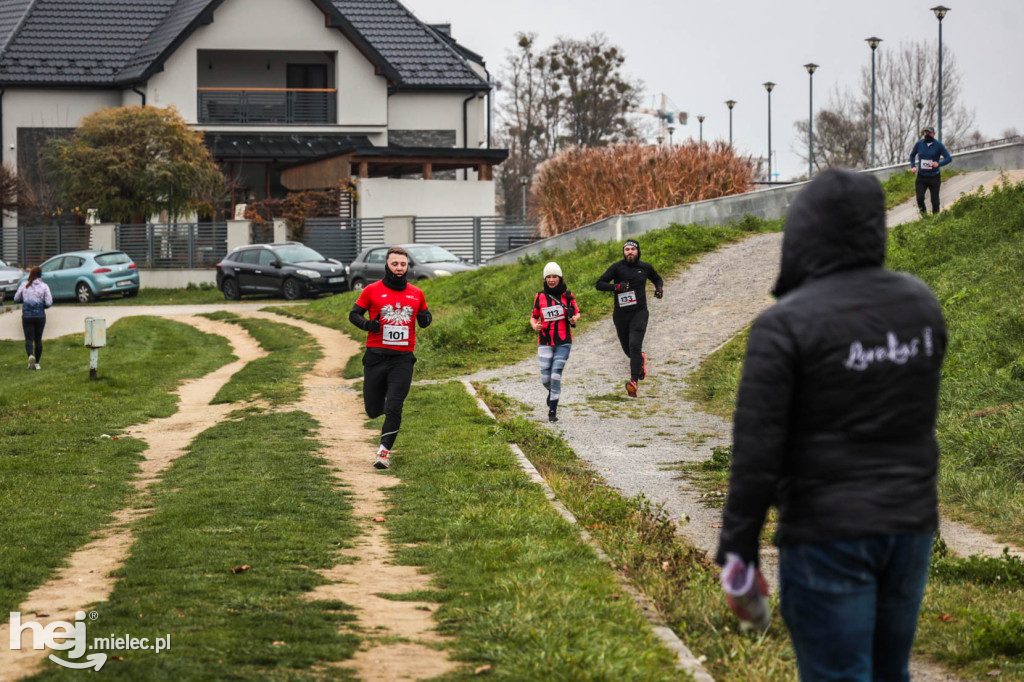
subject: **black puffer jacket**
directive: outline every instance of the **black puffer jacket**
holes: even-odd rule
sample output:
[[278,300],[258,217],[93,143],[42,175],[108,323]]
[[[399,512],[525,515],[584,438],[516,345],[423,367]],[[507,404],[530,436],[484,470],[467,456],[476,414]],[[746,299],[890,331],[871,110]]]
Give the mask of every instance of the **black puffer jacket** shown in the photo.
[[946,330],[940,307],[928,287],[916,278],[883,269],[886,239],[884,197],[878,181],[867,175],[830,169],[817,177],[792,203],[785,226],[780,277],[776,285],[777,304],[760,315],[751,329],[735,414],[732,470],[717,559],[722,564],[728,551],[756,562],[759,536],[768,507],[775,503],[780,511],[776,544],[810,543],[875,535],[932,532],[938,527],[936,482],[938,451],[935,430],[940,370],[946,347]]

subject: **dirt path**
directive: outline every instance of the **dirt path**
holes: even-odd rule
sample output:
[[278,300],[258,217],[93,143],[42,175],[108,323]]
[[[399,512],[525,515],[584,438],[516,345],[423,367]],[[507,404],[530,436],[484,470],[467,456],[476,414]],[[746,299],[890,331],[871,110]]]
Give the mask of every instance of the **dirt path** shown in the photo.
[[457,664],[448,660],[445,652],[434,648],[442,639],[434,630],[435,623],[431,615],[437,605],[424,602],[399,601],[382,598],[379,594],[398,594],[431,588],[430,578],[414,567],[396,565],[390,561],[391,553],[385,539],[387,524],[373,519],[386,519],[385,489],[401,482],[398,478],[372,469],[374,447],[369,441],[377,433],[363,427],[365,419],[361,400],[349,381],[340,381],[347,359],[360,350],[359,344],[343,333],[310,323],[265,313],[255,313],[249,316],[295,325],[313,336],[321,346],[324,356],[305,377],[305,397],[296,407],[312,415],[321,425],[317,438],[325,445],[323,456],[331,463],[335,475],[352,496],[353,514],[364,533],[353,549],[345,552],[345,562],[321,573],[330,583],[317,588],[307,596],[312,600],[340,600],[356,608],[359,628],[367,638],[354,660],[337,663],[344,668],[354,667],[361,680],[368,682],[421,679],[441,675],[455,669]]
[[[239,326],[191,316],[171,318],[192,325],[204,332],[223,336],[229,340],[237,360],[201,378],[183,383],[176,392],[179,397],[179,408],[175,414],[127,430],[127,434],[149,443],[133,485],[144,495],[148,487],[159,478],[159,473],[185,452],[184,448],[200,433],[214,424],[234,406],[228,405],[209,405],[211,400],[232,375],[250,361],[266,355],[257,343]],[[85,611],[90,604],[105,601],[112,592],[115,581],[111,574],[124,563],[134,539],[130,524],[147,513],[138,503],[115,512],[113,521],[98,533],[97,537],[74,553],[56,577],[30,593],[18,608],[24,619],[36,620],[44,626],[53,621],[73,622],[76,611]],[[0,680],[13,680],[35,673],[50,651],[31,649],[29,633],[22,635],[22,650],[13,651],[5,645],[0,648]],[[0,626],[0,642],[9,643],[10,623]]]

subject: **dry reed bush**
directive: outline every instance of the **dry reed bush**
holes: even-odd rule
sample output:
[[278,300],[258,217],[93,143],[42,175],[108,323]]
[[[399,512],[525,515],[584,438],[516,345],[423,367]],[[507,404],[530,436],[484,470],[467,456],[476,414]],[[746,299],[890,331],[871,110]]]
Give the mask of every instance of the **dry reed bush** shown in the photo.
[[577,147],[568,149],[545,162],[538,169],[532,195],[543,236],[551,236],[617,214],[628,214],[741,193],[750,190],[753,175],[749,161],[736,156],[726,143],[691,143],[672,147],[644,145],[633,143],[604,147]]

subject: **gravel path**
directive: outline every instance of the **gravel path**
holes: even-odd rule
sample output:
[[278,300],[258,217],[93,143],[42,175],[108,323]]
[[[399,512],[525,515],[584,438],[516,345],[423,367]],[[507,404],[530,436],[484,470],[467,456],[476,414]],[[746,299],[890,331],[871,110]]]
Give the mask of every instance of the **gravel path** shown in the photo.
[[[704,412],[684,397],[687,376],[710,354],[748,325],[756,315],[773,302],[768,294],[778,271],[782,234],[754,235],[708,255],[666,282],[664,300],[648,299],[651,316],[645,343],[649,378],[640,384],[640,397],[634,401],[625,397],[624,383],[628,376],[628,362],[620,348],[610,318],[576,337],[564,376],[558,423],[550,426],[607,482],[627,496],[642,495],[661,506],[678,522],[682,536],[712,554],[717,546],[722,510],[707,507],[697,490],[677,471],[680,463],[705,461],[717,446],[731,444],[731,423]],[[479,372],[465,378],[487,384],[490,388],[526,404],[529,418],[547,425],[546,392],[540,383],[535,357],[512,366]],[[1004,545],[965,525],[943,521],[942,534],[951,549],[962,554],[981,553],[999,555]],[[943,186],[944,207],[981,185],[992,185],[999,173],[981,172],[957,176]],[[925,661],[915,661],[912,672],[914,680],[933,682],[958,679]],[[913,200],[888,212],[887,225],[892,226],[918,218]],[[778,583],[774,549],[761,552],[766,575],[774,586]],[[590,283],[569,283],[578,289]]]

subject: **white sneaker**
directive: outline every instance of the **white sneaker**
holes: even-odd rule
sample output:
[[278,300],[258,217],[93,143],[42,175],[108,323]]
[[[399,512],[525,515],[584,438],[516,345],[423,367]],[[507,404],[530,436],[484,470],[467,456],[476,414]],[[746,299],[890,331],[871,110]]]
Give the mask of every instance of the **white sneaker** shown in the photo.
[[40,364],[36,363],[34,365],[34,370],[41,370],[41,368]]
[[36,365],[36,360],[35,356],[30,354],[28,357],[28,369],[33,370],[31,369],[35,369]]
[[389,469],[390,464],[389,457],[389,450],[381,446],[378,451],[374,464],[374,468],[381,470]]

